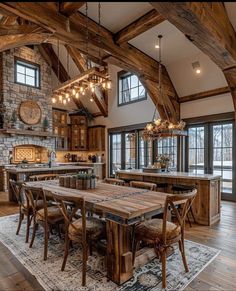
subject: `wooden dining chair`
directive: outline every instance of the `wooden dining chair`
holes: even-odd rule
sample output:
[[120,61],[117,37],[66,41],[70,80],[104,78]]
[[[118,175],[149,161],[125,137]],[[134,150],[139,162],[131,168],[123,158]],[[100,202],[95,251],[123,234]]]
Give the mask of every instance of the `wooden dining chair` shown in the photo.
[[29,231],[33,213],[32,208],[30,205],[29,201],[26,196],[25,198],[23,195],[22,188],[23,184],[24,186],[23,182],[17,182],[13,180],[10,179],[9,182],[13,192],[16,198],[17,202],[19,206],[19,219],[16,235],[18,235],[21,227],[22,221],[24,220],[24,216],[26,216],[27,221],[26,232],[26,238],[25,242],[28,243],[29,237]]
[[[88,254],[89,247],[92,248],[92,242],[97,241],[101,238],[104,238],[106,233],[105,225],[104,221],[101,220],[92,216],[88,217],[86,215],[85,200],[80,197],[71,197],[67,195],[63,195],[56,193],[51,192],[51,194],[58,205],[64,217],[66,226],[65,229],[65,246],[64,257],[62,265],[61,270],[64,271],[69,251],[70,241],[76,241],[82,245],[83,258],[82,277],[82,286],[86,286],[86,273]],[[81,213],[81,218],[75,219],[73,218],[79,209]],[[74,206],[71,211],[68,210],[67,203],[75,205]]]
[[145,189],[147,189],[151,191],[156,191],[156,185],[157,184],[153,183],[138,181],[131,181],[130,183],[130,187]]
[[49,180],[53,180],[58,178],[60,176],[57,174],[37,174],[39,175],[35,175],[29,176],[29,181],[38,181]]
[[121,179],[111,178],[106,178],[102,181],[105,183],[115,185],[123,186],[125,185],[125,181]]
[[[29,187],[25,185],[24,188],[25,194],[29,202],[32,206],[33,212],[33,231],[31,241],[29,247],[32,248],[34,241],[37,229],[40,224],[44,229],[44,260],[47,260],[48,248],[49,230],[54,226],[56,226],[58,230],[60,237],[60,224],[64,224],[64,218],[59,208],[55,205],[51,205],[49,201],[47,201],[46,197],[42,189],[34,187]],[[42,208],[37,207],[42,202]]]
[[[167,196],[164,208],[163,219],[155,219],[147,220],[143,222],[136,226],[135,231],[135,237],[132,248],[133,248],[133,264],[135,260],[135,255],[138,244],[142,241],[149,244],[154,246],[154,249],[158,258],[160,258],[162,263],[162,287],[166,289],[166,262],[167,250],[171,248],[173,244],[178,242],[180,251],[182,258],[185,270],[187,272],[189,271],[185,253],[184,239],[185,237],[185,220],[187,213],[189,210],[197,193],[196,188],[192,191],[187,193],[177,195],[173,195]],[[167,221],[167,216],[170,208],[175,214],[178,222],[174,223]],[[181,211],[176,207],[180,202],[183,206]]]

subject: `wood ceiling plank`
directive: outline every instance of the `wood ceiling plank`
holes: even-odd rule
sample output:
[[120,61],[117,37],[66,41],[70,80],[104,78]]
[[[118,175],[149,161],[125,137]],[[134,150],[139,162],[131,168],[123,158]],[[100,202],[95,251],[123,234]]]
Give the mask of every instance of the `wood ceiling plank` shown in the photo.
[[148,12],[118,32],[114,35],[115,42],[121,45],[125,43],[155,26],[161,23],[165,20],[161,14],[159,13],[154,9],[152,9],[152,10]]

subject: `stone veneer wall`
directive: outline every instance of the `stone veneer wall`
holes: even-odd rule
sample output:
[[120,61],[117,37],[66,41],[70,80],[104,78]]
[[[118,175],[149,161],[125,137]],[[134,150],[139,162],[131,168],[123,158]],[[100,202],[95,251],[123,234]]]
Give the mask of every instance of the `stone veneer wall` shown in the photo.
[[[43,131],[42,121],[46,115],[50,123],[49,132],[52,132],[52,109],[51,98],[52,82],[51,69],[50,67],[43,58],[37,48],[32,49],[28,47],[22,47],[6,51],[0,54],[0,109],[4,116],[4,128],[8,128],[10,125],[10,119],[14,110],[18,112],[20,103],[25,100],[32,100],[37,101],[42,111],[42,116],[41,121],[39,124],[32,126],[32,129],[36,131]],[[0,164],[7,164],[9,161],[9,151],[12,151],[15,145],[34,145],[47,147],[49,149],[53,150],[55,147],[54,138],[47,138],[47,139],[40,137],[16,135],[14,136],[0,135]],[[15,57],[18,57],[40,65],[40,75],[41,79],[40,81],[41,87],[39,89],[15,83],[14,80],[14,61]],[[18,116],[17,125],[18,129],[27,129],[28,125],[23,123]]]

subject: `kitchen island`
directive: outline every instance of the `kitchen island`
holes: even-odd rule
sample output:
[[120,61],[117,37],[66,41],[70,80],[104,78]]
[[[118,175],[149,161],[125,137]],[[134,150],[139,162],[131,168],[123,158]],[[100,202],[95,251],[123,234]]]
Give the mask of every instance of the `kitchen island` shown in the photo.
[[120,170],[116,171],[116,177],[124,180],[129,181],[133,180],[140,181],[158,183],[167,183],[168,185],[166,192],[169,193],[173,193],[172,188],[174,184],[188,185],[195,186],[198,192],[195,200],[192,207],[196,222],[203,225],[211,225],[220,220],[220,212],[221,190],[221,176],[217,175],[202,174],[198,174],[185,172],[172,172],[150,173],[144,172],[140,169],[135,169],[131,170]]
[[94,168],[86,166],[68,165],[62,165],[64,166],[43,167],[27,167],[23,168],[19,167],[15,167],[5,168],[7,175],[8,192],[9,196],[9,201],[16,201],[14,194],[11,189],[9,185],[9,179],[11,179],[17,181],[28,181],[30,176],[41,174],[60,174],[73,173],[81,171],[85,171],[91,173],[93,169]]

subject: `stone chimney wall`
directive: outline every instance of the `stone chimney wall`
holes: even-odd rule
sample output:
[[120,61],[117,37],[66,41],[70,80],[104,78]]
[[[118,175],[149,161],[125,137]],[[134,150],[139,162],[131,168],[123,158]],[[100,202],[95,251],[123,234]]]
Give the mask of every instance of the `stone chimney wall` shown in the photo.
[[[40,123],[32,126],[32,131],[43,131],[43,122],[45,115],[49,121],[49,127],[48,131],[52,134],[52,105],[51,100],[52,82],[51,69],[40,53],[37,47],[33,49],[26,47],[20,47],[0,53],[0,113],[3,113],[3,118],[0,118],[0,128],[9,129],[11,125],[10,122],[13,111],[16,110],[17,114],[17,130],[27,130],[29,126],[21,121],[19,115],[19,107],[22,101],[29,100],[33,100],[37,102],[41,109],[42,115]],[[0,165],[4,165],[9,163],[9,159],[10,153],[16,145],[29,145],[42,146],[50,150],[55,150],[55,142],[54,138],[50,137],[45,138],[31,135],[14,135],[10,136],[2,133],[0,133]],[[40,65],[40,88],[35,88],[28,86],[15,83],[15,57]],[[3,126],[1,126],[1,119],[3,119]]]

